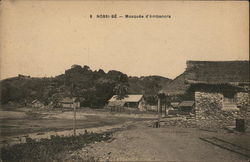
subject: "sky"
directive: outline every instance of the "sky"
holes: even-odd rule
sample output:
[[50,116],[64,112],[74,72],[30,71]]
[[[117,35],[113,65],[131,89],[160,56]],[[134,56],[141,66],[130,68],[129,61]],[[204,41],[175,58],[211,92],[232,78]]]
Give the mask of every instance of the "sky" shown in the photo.
[[[74,64],[87,65],[94,70],[103,69],[106,73],[110,70],[118,70],[130,76],[136,76],[159,75],[173,79],[185,70],[187,60],[206,60],[213,61],[236,60],[249,60],[249,5],[247,1],[168,1],[86,1],[74,0],[70,1],[60,0],[5,0],[0,2],[0,75],[1,79],[16,76],[19,74],[29,75],[35,77],[46,77],[55,76],[63,73]],[[115,19],[107,18],[95,18],[99,14],[116,14],[122,16],[126,14],[131,15],[171,15],[171,18],[150,19],[142,18],[119,18]]]

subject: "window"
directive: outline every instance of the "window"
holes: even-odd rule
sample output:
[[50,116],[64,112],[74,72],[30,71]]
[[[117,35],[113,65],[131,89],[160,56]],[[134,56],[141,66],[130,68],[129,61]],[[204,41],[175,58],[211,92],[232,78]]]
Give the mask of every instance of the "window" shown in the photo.
[[235,93],[233,92],[227,92],[222,95],[224,95],[223,102],[223,106],[222,110],[227,111],[236,111],[240,109],[238,108],[237,108],[235,96]]

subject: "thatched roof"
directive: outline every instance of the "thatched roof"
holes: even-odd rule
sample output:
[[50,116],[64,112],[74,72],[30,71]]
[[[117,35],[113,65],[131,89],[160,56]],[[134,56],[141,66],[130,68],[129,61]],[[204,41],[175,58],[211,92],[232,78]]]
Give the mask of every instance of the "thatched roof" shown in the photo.
[[184,94],[189,87],[191,85],[186,84],[185,81],[185,77],[186,73],[185,72],[183,73],[182,74],[178,76],[168,84],[162,88],[163,89],[159,91],[159,93],[163,93],[167,95],[180,95]]
[[185,94],[185,93],[189,88],[191,84],[213,84],[217,85],[224,84],[238,85],[245,84],[249,85],[249,61],[187,61],[187,67],[184,73],[183,73],[175,78],[170,84],[166,85],[163,89],[159,91],[159,93],[163,93],[167,95],[180,95]]
[[199,83],[208,84],[234,84],[249,83],[249,61],[187,61],[186,77],[185,75],[185,77],[187,82],[193,84]]

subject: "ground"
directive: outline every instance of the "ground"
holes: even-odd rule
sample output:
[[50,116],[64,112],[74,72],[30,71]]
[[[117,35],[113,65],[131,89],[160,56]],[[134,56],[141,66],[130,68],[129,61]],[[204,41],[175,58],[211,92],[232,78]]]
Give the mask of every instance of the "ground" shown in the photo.
[[[22,107],[23,108],[6,108],[0,110],[0,128],[1,132],[0,145],[9,141],[16,137],[26,136],[32,133],[36,133],[41,134],[47,132],[54,131],[58,132],[68,130],[72,130],[74,122],[73,121],[73,109],[42,109]],[[110,126],[124,123],[130,121],[137,121],[147,119],[152,119],[156,117],[151,114],[141,115],[143,114],[115,114],[101,109],[99,110],[92,110],[88,108],[77,109],[76,118],[76,129],[86,129],[105,126]]]
[[[112,129],[116,129],[113,134],[111,140],[93,143],[76,150],[68,150],[60,155],[60,161],[83,161],[88,157],[92,157],[92,159],[103,161],[247,161],[250,157],[250,132],[243,133],[223,131],[202,130],[195,127],[194,120],[180,117],[176,118],[166,118],[162,120],[160,129],[153,127],[156,115],[150,114],[118,114],[100,110],[83,109],[78,111],[77,116],[77,128],[92,130],[98,132]],[[22,109],[1,110],[0,114],[1,122],[1,142],[5,142],[11,139],[10,136],[21,136],[33,133],[44,133],[52,130],[57,132],[68,130],[71,132],[73,123],[72,119],[73,115],[72,110],[36,110],[28,108],[20,108]],[[223,148],[220,141],[217,145],[201,140],[210,138],[216,138],[227,142],[225,146],[230,145],[231,150]]]
[[144,122],[138,122],[127,130],[116,132],[113,137],[115,139],[112,141],[96,143],[67,155],[64,161],[75,159],[78,161],[87,156],[92,156],[99,160],[103,161],[107,160],[114,161],[247,161],[249,158],[211,144],[201,140],[200,137],[206,138],[211,137],[215,137],[229,141],[232,141],[242,147],[250,149],[249,135],[244,134],[226,133],[210,132],[199,130],[195,128],[182,128],[174,127],[154,128],[150,127]]

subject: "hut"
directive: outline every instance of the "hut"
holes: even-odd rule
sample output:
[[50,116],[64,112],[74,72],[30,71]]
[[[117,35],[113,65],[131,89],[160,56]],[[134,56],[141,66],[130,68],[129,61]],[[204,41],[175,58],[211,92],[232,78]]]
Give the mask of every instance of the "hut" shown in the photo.
[[178,110],[179,106],[180,103],[178,102],[171,102],[170,105],[171,108],[177,110]]
[[108,102],[108,106],[110,107],[119,106],[133,108],[137,108],[141,110],[144,108],[145,103],[143,95],[126,95],[124,98],[120,99],[119,99],[117,95],[114,95]]
[[194,113],[195,103],[194,101],[183,101],[178,105],[180,114],[185,114],[186,115],[187,114]]
[[250,83],[249,78],[249,61],[187,61],[187,67],[186,80],[187,84],[191,85],[190,89],[193,92],[197,110],[203,109],[207,106],[214,109],[225,110],[236,110],[249,104],[249,87]]
[[78,98],[74,97],[70,98],[72,97],[67,97],[63,98],[60,102],[60,105],[64,108],[79,108],[80,106],[80,102]]
[[[195,106],[195,114],[196,120],[198,125],[208,127],[222,127],[226,125],[233,125],[236,118],[250,118],[249,101],[249,87],[250,83],[249,74],[249,61],[187,61],[187,67],[184,73],[172,81],[178,81],[179,88],[176,88],[176,92],[181,92],[182,94],[187,96],[194,101]],[[173,91],[175,87],[168,87],[160,91],[161,96],[170,95]],[[159,103],[161,102],[162,98],[159,98]]]
[[40,101],[37,99],[35,100],[34,100],[31,102],[31,106],[35,108],[40,108],[44,106],[44,104]]

